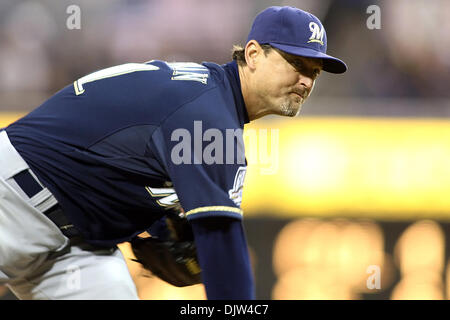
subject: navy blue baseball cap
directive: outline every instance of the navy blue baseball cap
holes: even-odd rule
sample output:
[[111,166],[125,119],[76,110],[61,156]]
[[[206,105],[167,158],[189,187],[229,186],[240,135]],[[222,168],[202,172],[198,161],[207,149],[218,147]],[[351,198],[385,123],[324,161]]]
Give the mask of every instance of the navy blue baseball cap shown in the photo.
[[299,56],[313,58],[320,58],[323,62],[323,70],[332,73],[344,73],[347,69],[346,64],[339,59],[326,54],[327,44],[327,38],[325,30],[322,24],[318,18],[312,14],[294,7],[284,7],[274,6],[266,9],[259,13],[255,19],[248,37],[247,42],[251,40],[255,40],[260,44],[268,44],[287,53]]

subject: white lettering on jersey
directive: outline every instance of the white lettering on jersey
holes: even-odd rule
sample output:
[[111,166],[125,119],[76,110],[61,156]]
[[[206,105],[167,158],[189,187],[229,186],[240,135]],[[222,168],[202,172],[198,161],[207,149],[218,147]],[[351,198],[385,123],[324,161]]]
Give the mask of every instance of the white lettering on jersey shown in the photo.
[[207,80],[209,76],[208,70],[206,67],[196,63],[188,62],[173,62],[171,63],[167,63],[169,67],[174,71],[172,75],[171,80],[178,80],[197,81],[207,85]]
[[130,73],[140,71],[152,71],[159,70],[159,68],[155,66],[147,64],[135,63],[129,63],[111,67],[94,72],[82,77],[74,82],[74,89],[77,96],[85,92],[83,85],[90,82],[99,80],[118,76]]

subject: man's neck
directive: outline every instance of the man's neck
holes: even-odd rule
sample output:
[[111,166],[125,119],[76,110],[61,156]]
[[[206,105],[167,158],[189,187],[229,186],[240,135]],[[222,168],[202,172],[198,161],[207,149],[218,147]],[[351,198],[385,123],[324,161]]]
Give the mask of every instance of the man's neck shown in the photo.
[[249,71],[246,67],[238,64],[238,69],[240,80],[241,86],[241,90],[244,101],[248,115],[250,121],[252,121],[273,113],[269,110],[265,110],[265,109],[261,107],[261,103],[259,100],[257,95],[252,92],[252,84],[250,80],[250,76]]

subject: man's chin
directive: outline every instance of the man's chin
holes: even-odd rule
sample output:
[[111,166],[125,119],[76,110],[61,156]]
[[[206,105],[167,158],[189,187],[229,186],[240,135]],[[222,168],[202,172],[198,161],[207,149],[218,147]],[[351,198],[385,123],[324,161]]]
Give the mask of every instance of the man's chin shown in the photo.
[[301,104],[297,107],[293,108],[289,106],[290,107],[281,107],[281,111],[280,115],[288,117],[295,117],[299,115],[302,107],[302,104]]

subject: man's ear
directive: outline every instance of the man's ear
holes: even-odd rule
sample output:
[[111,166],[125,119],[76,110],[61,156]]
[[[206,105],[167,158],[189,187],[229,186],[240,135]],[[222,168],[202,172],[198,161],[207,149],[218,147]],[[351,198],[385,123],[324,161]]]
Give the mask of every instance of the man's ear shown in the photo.
[[246,44],[245,49],[245,57],[247,65],[248,66],[250,70],[254,70],[256,68],[257,62],[258,59],[263,50],[259,44],[256,40],[251,40]]

